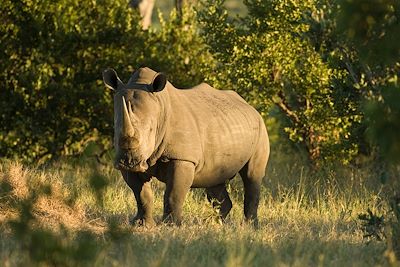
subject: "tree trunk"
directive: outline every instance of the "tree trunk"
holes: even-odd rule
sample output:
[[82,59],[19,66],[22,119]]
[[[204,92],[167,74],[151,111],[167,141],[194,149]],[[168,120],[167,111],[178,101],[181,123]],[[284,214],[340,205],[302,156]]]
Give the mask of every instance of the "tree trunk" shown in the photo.
[[293,125],[297,128],[303,139],[302,144],[306,150],[310,164],[313,169],[318,167],[318,161],[320,158],[321,153],[320,149],[320,145],[321,139],[314,131],[313,127],[302,122],[298,115],[293,110],[286,101],[286,97],[283,91],[279,91],[277,95],[279,97],[275,101],[275,103],[286,116],[292,121]]
[[130,2],[130,6],[134,8],[138,8],[141,16],[142,18],[141,25],[142,23],[142,28],[143,30],[147,30],[151,24],[152,13],[154,6],[155,0],[131,0]]
[[184,3],[184,0],[175,0],[175,7],[180,17],[182,15],[182,11]]

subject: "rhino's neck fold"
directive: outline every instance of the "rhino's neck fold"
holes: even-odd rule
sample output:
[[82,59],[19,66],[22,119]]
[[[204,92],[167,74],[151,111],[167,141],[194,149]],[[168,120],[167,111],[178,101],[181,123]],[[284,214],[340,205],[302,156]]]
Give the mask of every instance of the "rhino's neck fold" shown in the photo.
[[156,131],[156,135],[155,146],[154,150],[149,160],[149,165],[154,165],[157,161],[164,153],[166,146],[166,141],[165,137],[166,135],[167,127],[170,127],[169,123],[170,119],[170,100],[167,87],[162,91],[157,94],[157,100],[160,107],[160,113],[158,119]]

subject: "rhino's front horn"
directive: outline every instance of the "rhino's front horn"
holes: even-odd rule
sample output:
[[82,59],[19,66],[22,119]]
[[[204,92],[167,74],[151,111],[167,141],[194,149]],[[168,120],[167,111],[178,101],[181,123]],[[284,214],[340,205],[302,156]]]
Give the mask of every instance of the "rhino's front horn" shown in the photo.
[[[122,118],[122,130],[121,132],[122,136],[129,137],[133,137],[134,135],[134,129],[131,122],[130,117],[130,113],[128,110],[124,96],[122,96]],[[130,103],[129,105],[129,110],[131,110]]]

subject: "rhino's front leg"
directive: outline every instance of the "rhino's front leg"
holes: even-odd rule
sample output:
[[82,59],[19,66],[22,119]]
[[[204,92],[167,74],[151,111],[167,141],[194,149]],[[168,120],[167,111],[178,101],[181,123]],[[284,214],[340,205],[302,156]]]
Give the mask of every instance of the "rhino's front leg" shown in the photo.
[[164,197],[164,211],[163,220],[166,222],[172,222],[180,226],[182,219],[182,209],[185,198],[193,183],[195,166],[192,162],[176,160],[174,160],[169,163],[167,170],[166,190]]
[[153,217],[153,199],[154,199],[150,181],[151,177],[148,177],[140,174],[127,171],[121,171],[125,181],[133,192],[137,203],[137,213],[132,222],[132,224],[137,224],[146,226],[151,227],[155,225]]

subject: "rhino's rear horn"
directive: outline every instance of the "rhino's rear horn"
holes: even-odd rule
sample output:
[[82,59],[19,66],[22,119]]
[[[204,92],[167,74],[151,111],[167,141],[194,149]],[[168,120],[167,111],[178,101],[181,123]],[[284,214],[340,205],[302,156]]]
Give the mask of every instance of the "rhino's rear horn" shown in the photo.
[[[130,114],[132,114],[132,112],[129,112],[128,110],[124,96],[122,96],[122,127],[121,132],[122,136],[129,137],[133,137],[134,135],[134,129],[130,118]],[[129,107],[129,110],[131,111],[130,103],[128,103]]]

